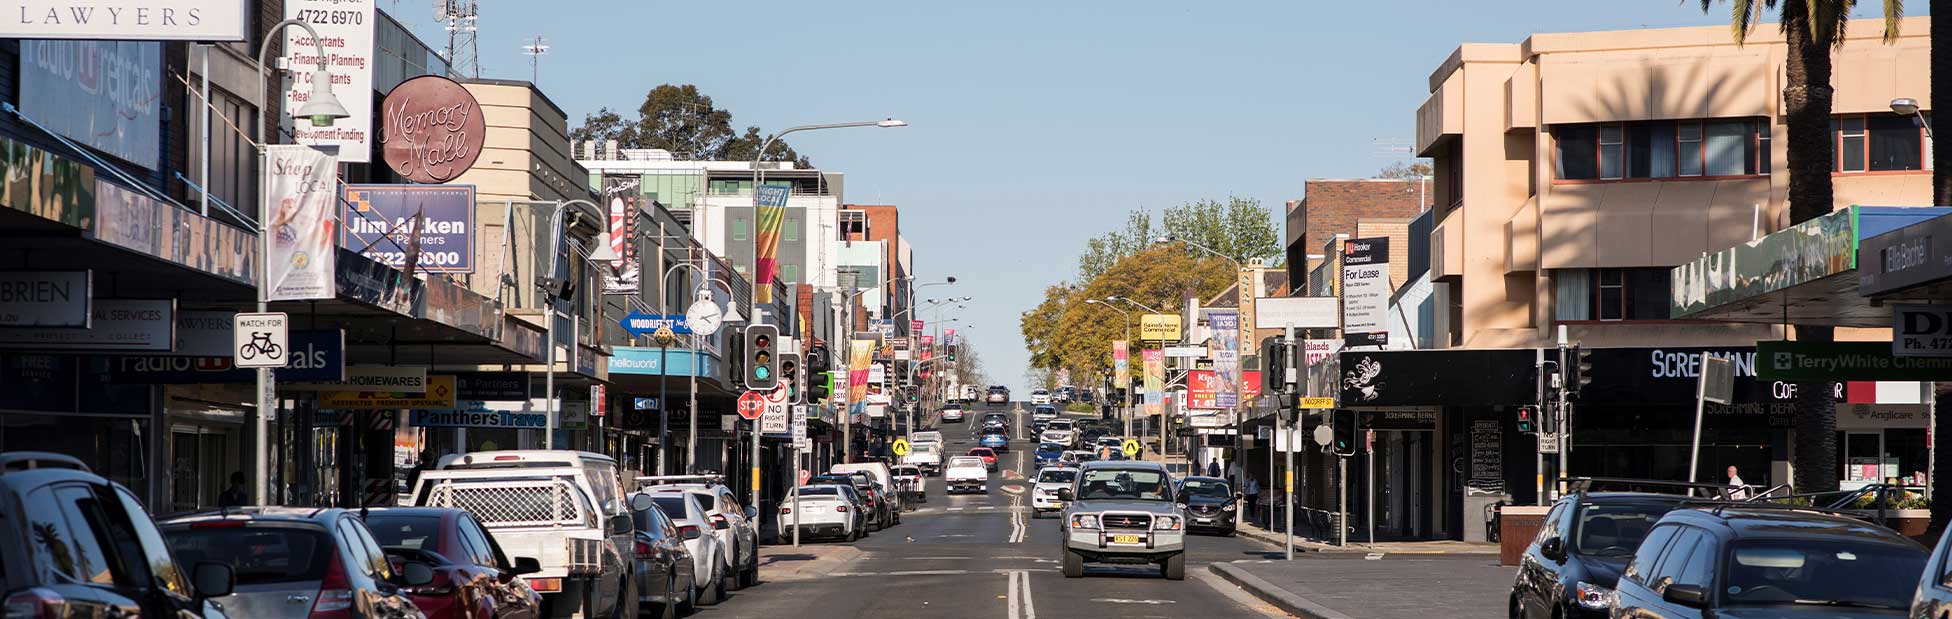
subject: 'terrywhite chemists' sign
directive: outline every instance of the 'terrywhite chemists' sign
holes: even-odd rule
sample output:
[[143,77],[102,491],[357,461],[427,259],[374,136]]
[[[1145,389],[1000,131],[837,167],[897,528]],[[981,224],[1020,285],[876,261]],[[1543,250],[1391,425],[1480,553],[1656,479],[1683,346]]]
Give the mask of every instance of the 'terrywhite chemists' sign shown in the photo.
[[231,41],[247,41],[250,3],[245,0],[17,0],[0,6],[0,38]]
[[[287,119],[297,143],[318,146],[339,146],[338,161],[369,163],[372,137],[373,62],[376,16],[373,0],[285,0],[285,18],[305,22],[318,32],[332,79],[333,94],[349,113],[349,117],[336,120],[331,126],[313,127],[307,119]],[[285,45],[292,84],[285,97],[286,110],[293,113],[308,100],[312,76],[319,65],[318,48],[303,28],[286,28]]]

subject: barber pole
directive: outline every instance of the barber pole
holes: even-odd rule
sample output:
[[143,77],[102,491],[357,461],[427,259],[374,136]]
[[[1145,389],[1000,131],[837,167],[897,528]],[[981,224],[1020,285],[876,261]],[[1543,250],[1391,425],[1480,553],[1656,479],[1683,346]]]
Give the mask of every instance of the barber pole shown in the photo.
[[621,268],[624,263],[625,249],[627,239],[626,224],[627,220],[625,200],[620,195],[612,195],[609,204],[609,242],[613,255],[617,257],[611,261],[612,268]]

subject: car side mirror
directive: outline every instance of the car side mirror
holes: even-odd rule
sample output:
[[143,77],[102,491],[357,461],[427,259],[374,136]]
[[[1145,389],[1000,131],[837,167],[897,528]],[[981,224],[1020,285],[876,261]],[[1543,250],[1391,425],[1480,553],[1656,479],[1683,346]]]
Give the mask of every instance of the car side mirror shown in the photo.
[[1059,488],[1057,491],[1057,495],[1060,500],[1069,501],[1074,500],[1074,493],[1072,489],[1067,487],[1068,488]]
[[1558,560],[1564,557],[1563,541],[1558,537],[1551,537],[1542,541],[1540,547],[1540,553],[1547,557],[1554,560]]
[[516,557],[511,571],[517,576],[538,573],[543,570],[538,559],[531,557]]
[[416,561],[409,561],[403,565],[400,576],[400,584],[407,587],[420,587],[433,583],[436,575],[432,567],[428,564]]
[[654,508],[655,504],[651,496],[645,493],[638,493],[632,495],[629,500],[629,508],[634,512],[641,512],[648,511]]
[[623,535],[632,533],[635,529],[635,525],[632,517],[628,514],[619,514],[609,518],[609,535]]
[[234,589],[235,580],[233,568],[229,565],[223,563],[206,561],[193,565],[192,583],[198,595],[207,598],[223,597],[231,594]]
[[759,517],[759,510],[754,506],[747,506],[743,512],[748,520],[757,520]]
[[688,541],[698,539],[702,537],[702,533],[697,527],[688,527],[683,529],[683,539]]
[[1681,584],[1671,584],[1663,591],[1663,599],[1668,602],[1696,608],[1704,607],[1706,603],[1706,591],[1702,586]]

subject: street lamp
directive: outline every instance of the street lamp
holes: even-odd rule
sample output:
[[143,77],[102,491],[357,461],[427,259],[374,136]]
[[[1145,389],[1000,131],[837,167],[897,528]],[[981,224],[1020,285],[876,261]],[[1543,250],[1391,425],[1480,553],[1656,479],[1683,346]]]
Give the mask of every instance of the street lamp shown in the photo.
[[[698,429],[697,404],[697,376],[701,367],[697,347],[698,334],[694,332],[687,340],[687,346],[692,358],[688,423],[686,475],[694,473]],[[660,415],[658,475],[664,475],[669,447],[668,438],[668,400],[665,387],[668,382],[668,344],[660,341],[660,378],[659,401]],[[670,275],[687,268],[695,271],[705,279],[705,288],[709,291],[711,284],[719,284],[727,294],[728,305],[736,305],[736,296],[728,284],[688,260],[675,263],[662,275],[659,299],[659,314],[669,316],[668,294]],[[732,313],[724,322],[739,322],[741,318],[733,306]]]
[[[1244,415],[1241,411],[1245,408],[1246,378],[1245,371],[1236,364],[1237,379],[1235,386],[1236,403],[1234,409],[1235,417],[1236,445],[1242,444],[1244,427]],[[1234,265],[1238,274],[1246,270],[1243,264],[1237,259],[1191,240],[1179,239],[1171,235],[1163,235],[1155,238],[1155,244],[1168,244],[1176,241],[1226,260]],[[1242,287],[1236,294],[1238,308],[1243,308],[1254,302],[1252,299],[1253,291]],[[1251,342],[1237,342],[1238,347],[1250,346]],[[1237,351],[1237,356],[1245,356],[1245,350]]]
[[[1114,296],[1105,300],[1093,299],[1087,299],[1085,303],[1104,307],[1120,313],[1124,321],[1125,337],[1129,350],[1130,340],[1130,316],[1128,311],[1111,304],[1112,301],[1119,298]],[[1128,390],[1124,414],[1125,428],[1124,436],[1132,437],[1132,410],[1130,404],[1130,384],[1115,385],[1114,389],[1121,388]]]
[[1151,313],[1160,313],[1159,311],[1126,297],[1114,296],[1107,296],[1105,302],[1121,301],[1145,310]]
[[[905,122],[890,118],[877,121],[803,125],[788,128],[768,137],[753,157],[750,168],[753,176],[752,198],[755,217],[758,213],[759,188],[763,185],[763,170],[759,165],[761,160],[772,144],[785,135],[800,131],[863,127],[895,128],[908,126]],[[759,298],[757,286],[759,282],[755,281],[755,293],[752,301],[756,303]],[[749,306],[747,315],[757,316]],[[755,248],[760,241],[757,234],[754,238]]]
[[[308,23],[290,19],[273,24],[261,44],[258,59],[258,93],[266,93],[268,54],[271,42],[286,27],[297,26],[309,34],[318,54],[318,69],[313,73],[306,102],[297,109],[295,115],[307,117],[314,126],[330,126],[335,119],[351,116],[332,92],[327,56],[317,32]],[[256,418],[252,423],[253,460],[250,496],[253,505],[268,505],[272,494],[269,480],[270,418],[275,407],[275,380],[271,368],[258,368],[256,372]],[[271,218],[269,184],[260,181],[257,249],[260,261],[269,260],[270,248],[268,227]],[[257,107],[256,119],[259,171],[266,169],[268,157],[266,146],[276,141],[274,136],[266,135],[266,109],[271,106],[269,101]],[[269,270],[260,264],[257,279],[257,313],[268,311]]]
[[[604,215],[597,205],[587,200],[575,199],[555,203],[550,218],[550,266],[547,274],[537,278],[538,303],[545,312],[545,364],[545,449],[555,449],[553,438],[557,422],[558,407],[555,395],[554,381],[556,366],[554,330],[557,316],[555,291],[560,290],[567,275],[558,271],[555,256],[561,254],[563,241],[567,234],[563,220],[564,210],[576,206],[578,219],[586,218],[591,222],[604,222]],[[596,253],[586,255],[586,259],[593,263],[617,259],[607,244],[599,244]]]
[[1914,116],[1924,128],[1928,138],[1933,138],[1931,124],[1923,117],[1917,101],[1911,98],[1895,98],[1890,103],[1890,108],[1896,113],[1902,116]]

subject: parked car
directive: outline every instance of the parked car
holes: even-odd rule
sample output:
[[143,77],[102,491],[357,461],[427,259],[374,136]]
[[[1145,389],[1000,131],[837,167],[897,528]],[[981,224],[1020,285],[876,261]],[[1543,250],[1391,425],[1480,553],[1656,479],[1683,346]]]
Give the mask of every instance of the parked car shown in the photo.
[[1071,487],[1076,481],[1079,469],[1067,466],[1058,465],[1044,468],[1037,472],[1031,496],[1031,505],[1034,511],[1033,517],[1041,518],[1047,513],[1061,512],[1067,503],[1059,497],[1060,489]]
[[1885,527],[1841,515],[1774,505],[1733,504],[1671,510],[1648,533],[1620,578],[1610,616],[1652,619],[1722,617],[1904,617],[1930,552],[1917,543]]
[[891,498],[878,485],[869,474],[863,471],[836,472],[810,478],[807,484],[837,483],[851,485],[861,499],[863,508],[866,512],[866,525],[868,531],[879,531],[899,522],[899,511],[894,508]]
[[728,563],[723,557],[727,552],[720,537],[713,535],[708,514],[696,494],[679,490],[640,492],[651,499],[654,507],[670,519],[693,562],[694,587],[690,598],[695,605],[714,605],[723,600],[726,592],[726,578],[725,567]]
[[544,598],[544,615],[564,615],[578,608],[583,614],[604,616],[637,608],[634,574],[635,524],[623,499],[616,460],[598,453],[565,450],[480,451],[442,459],[436,468],[421,472],[413,497],[414,506],[460,508],[472,514],[506,547],[537,555],[541,570],[525,579]]
[[[233,567],[220,559],[174,556],[148,513],[126,488],[95,474],[75,457],[41,452],[0,452],[0,540],[0,598],[5,616],[41,619],[89,619],[120,614],[124,616],[221,619],[231,615],[215,601],[231,597],[235,581]],[[36,536],[65,540],[65,544],[34,543]],[[128,566],[124,573],[109,572],[109,565]],[[108,574],[109,582],[91,582],[92,576]]]
[[981,458],[987,471],[997,471],[997,454],[992,448],[985,446],[970,449],[966,455]]
[[1060,523],[1063,542],[1062,572],[1066,578],[1083,577],[1085,562],[1117,564],[1155,564],[1167,580],[1184,579],[1184,515],[1176,504],[1170,474],[1161,462],[1094,462],[1083,465],[1074,486],[1060,489],[1058,498],[1068,503]]
[[726,573],[736,578],[728,587],[734,590],[757,584],[758,578],[759,516],[757,508],[740,504],[734,492],[723,484],[723,477],[718,475],[674,475],[636,478],[640,491],[682,490],[698,495],[699,502],[706,510],[712,533],[719,537],[725,548]]
[[[697,584],[696,565],[683,531],[677,523],[656,506],[655,500],[647,493],[637,493],[630,496],[629,505],[636,528],[635,561],[640,607],[644,604],[654,605],[663,619],[671,619],[681,612],[689,613],[696,605]],[[694,530],[693,534],[703,536],[703,531]]]
[[960,456],[951,458],[944,474],[946,490],[949,494],[971,491],[987,493],[987,483],[990,466],[982,458],[975,456]]
[[1190,476],[1181,479],[1177,485],[1178,502],[1187,519],[1186,524],[1188,531],[1206,531],[1231,536],[1236,532],[1236,520],[1243,497],[1233,491],[1230,483],[1220,477]]
[[534,558],[520,557],[511,560],[475,517],[457,508],[396,507],[359,511],[361,520],[397,569],[403,570],[406,562],[426,563],[434,572],[433,583],[405,590],[408,596],[428,619],[533,619],[541,616],[541,598],[520,576],[541,570]]
[[927,479],[923,470],[919,467],[911,465],[900,465],[892,469],[895,481],[897,492],[902,498],[904,505],[911,506],[927,502]]
[[1513,619],[1578,619],[1607,617],[1619,577],[1643,539],[1661,517],[1689,499],[1685,496],[1636,492],[1574,492],[1561,497],[1548,512],[1520,560],[1509,603]]
[[782,534],[782,539],[790,539],[792,529],[797,528],[803,538],[830,538],[853,542],[865,536],[865,527],[858,513],[858,506],[846,494],[853,488],[836,484],[799,486],[781,502],[779,523],[790,532]]
[[423,587],[436,581],[432,568],[416,562],[411,574],[396,571],[355,511],[335,508],[287,507],[245,507],[194,513],[169,519],[159,526],[172,554],[191,564],[213,561],[230,566],[236,575],[236,585],[230,594],[215,599],[228,613],[251,618],[373,617],[377,619],[417,619],[423,615],[403,587]]

